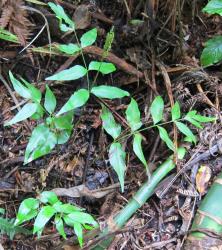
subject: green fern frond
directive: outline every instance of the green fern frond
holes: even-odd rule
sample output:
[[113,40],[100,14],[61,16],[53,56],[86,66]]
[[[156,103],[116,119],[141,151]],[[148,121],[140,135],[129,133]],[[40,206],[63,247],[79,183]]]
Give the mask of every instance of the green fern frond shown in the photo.
[[23,228],[24,227],[19,226],[15,226],[14,223],[15,219],[9,219],[0,217],[0,235],[5,234],[12,240],[14,238],[15,234],[19,234],[30,235],[33,233],[31,231]]

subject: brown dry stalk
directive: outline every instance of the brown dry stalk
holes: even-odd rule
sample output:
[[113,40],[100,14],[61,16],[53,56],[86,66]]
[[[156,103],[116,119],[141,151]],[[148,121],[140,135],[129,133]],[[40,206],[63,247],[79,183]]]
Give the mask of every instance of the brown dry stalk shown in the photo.
[[31,33],[30,28],[31,25],[32,27],[32,23],[28,20],[26,11],[24,8],[24,1],[22,0],[0,0],[0,11],[1,9],[0,16],[0,27],[5,28],[7,29],[18,37],[20,43],[24,46]]

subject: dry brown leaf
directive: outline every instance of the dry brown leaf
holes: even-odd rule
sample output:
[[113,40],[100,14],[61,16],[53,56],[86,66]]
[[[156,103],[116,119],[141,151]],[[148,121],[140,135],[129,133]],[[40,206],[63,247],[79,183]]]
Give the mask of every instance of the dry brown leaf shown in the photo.
[[77,29],[84,29],[88,27],[89,25],[90,27],[91,21],[91,13],[89,11],[89,7],[86,5],[81,5],[76,8],[73,18],[75,23],[76,30]]
[[32,23],[28,20],[27,15],[28,17],[27,12],[24,8],[24,1],[22,0],[0,0],[0,11],[1,9],[0,16],[0,27],[5,28],[7,28],[9,31],[18,36],[19,41],[21,45],[25,45],[27,40],[31,33],[30,29],[32,25]]
[[202,195],[206,193],[206,188],[207,190],[208,183],[211,177],[211,170],[208,166],[204,165],[201,165],[196,176],[196,185],[198,192]]
[[66,196],[74,198],[81,197],[85,196],[91,198],[97,198],[97,199],[101,198],[114,191],[114,189],[118,188],[120,186],[118,182],[117,184],[114,184],[106,188],[99,189],[93,190],[88,189],[85,185],[81,185],[69,188],[57,188],[50,190],[55,193],[56,193],[57,196]]

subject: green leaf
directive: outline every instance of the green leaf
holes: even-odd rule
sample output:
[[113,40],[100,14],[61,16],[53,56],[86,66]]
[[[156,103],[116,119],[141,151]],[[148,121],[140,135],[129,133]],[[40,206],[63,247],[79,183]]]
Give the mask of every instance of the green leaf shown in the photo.
[[100,98],[105,98],[110,99],[121,98],[131,95],[128,92],[116,87],[109,86],[103,85],[95,87],[94,86],[91,90],[91,93]]
[[199,122],[204,123],[208,122],[212,122],[216,120],[216,117],[210,117],[202,116],[198,114],[195,114],[198,112],[195,110],[191,110],[193,111],[188,112],[186,116],[185,115],[184,119],[191,118],[192,118]]
[[76,65],[68,69],[62,71],[51,76],[46,78],[46,80],[66,81],[74,80],[78,79],[82,77],[87,74],[87,69],[80,65]]
[[58,117],[54,117],[53,121],[55,126],[55,128],[60,129],[58,130],[63,129],[72,130],[73,126],[72,122],[73,120],[73,111],[71,111],[67,113]]
[[101,62],[95,61],[91,61],[89,65],[88,71],[89,70],[93,70],[98,71],[103,74],[109,74],[115,71],[116,71],[116,69],[115,65],[111,63]]
[[49,127],[54,129],[56,128],[58,130],[72,130],[73,126],[72,122],[73,120],[74,113],[75,112],[71,111],[63,115],[56,117],[48,117],[46,120],[46,124],[50,126]]
[[71,135],[72,131],[73,130],[66,130],[68,129],[59,131],[58,132],[56,135],[57,139],[57,143],[59,144],[63,144],[67,142],[69,139]]
[[170,138],[165,128],[158,126],[157,127],[159,131],[160,137],[164,142],[165,142],[169,149],[170,148],[173,152],[174,150],[174,146],[173,142]]
[[174,121],[178,119],[180,119],[181,115],[179,103],[177,101],[172,108],[171,112],[172,116],[172,121]]
[[21,79],[24,83],[28,89],[30,93],[31,97],[30,99],[34,101],[35,102],[40,103],[41,101],[42,95],[41,91],[25,80],[26,79],[21,78]]
[[144,20],[136,19],[132,19],[128,22],[132,25],[138,26],[143,24],[144,22]]
[[66,239],[66,235],[64,230],[64,226],[63,219],[58,215],[56,215],[55,218],[55,225],[57,230],[61,236],[65,239]]
[[124,192],[124,179],[126,168],[125,160],[126,154],[123,149],[121,144],[117,142],[118,143],[112,143],[109,152],[109,160],[111,165],[117,174],[118,178],[120,182],[122,192]]
[[112,26],[112,27],[108,33],[107,33],[104,46],[103,48],[104,52],[103,51],[103,56],[105,59],[108,55],[109,50],[110,51],[115,35],[114,30],[114,26]]
[[76,222],[74,225],[74,230],[80,245],[81,248],[83,245],[83,231],[82,227],[80,223]]
[[212,65],[221,61],[222,59],[222,36],[217,36],[209,40],[205,43],[205,47],[201,55],[200,61],[201,59],[201,64],[206,67]]
[[202,129],[203,129],[203,128],[199,122],[190,117],[186,117],[184,118],[187,122],[188,121],[196,127]]
[[39,200],[43,203],[45,204],[48,203],[52,205],[56,203],[58,201],[59,201],[57,196],[54,192],[50,191],[45,191],[40,194],[40,198]]
[[150,109],[151,114],[154,124],[156,124],[161,121],[163,117],[164,103],[164,102],[161,96],[157,96],[152,103]]
[[131,101],[126,110],[126,117],[130,127],[132,131],[135,131],[139,129],[142,125],[141,119],[140,116],[140,110],[139,110],[137,102],[132,98],[131,97]]
[[21,204],[20,205],[16,218],[16,220],[14,224],[17,225],[22,224],[24,222],[33,218],[37,215],[37,211],[39,207],[39,201],[36,199],[32,198],[28,198],[28,199],[23,200]]
[[81,50],[79,46],[76,44],[68,43],[70,44],[65,45],[67,44],[59,44],[58,47],[59,50],[67,54],[72,55],[80,51]]
[[46,90],[45,97],[44,106],[47,111],[51,114],[53,113],[56,107],[56,99],[54,94],[50,89],[47,84],[46,86]]
[[4,218],[0,217],[0,233],[1,235],[6,234],[8,236],[10,240],[13,240],[14,236],[17,234],[32,235],[32,233],[31,231],[26,229],[22,226],[16,226],[14,223],[14,218],[12,219]]
[[89,98],[89,92],[85,89],[81,89],[77,91],[76,91],[69,99],[61,109],[58,113],[57,116],[69,111],[73,110],[82,106],[85,105]]
[[45,124],[40,124],[33,130],[27,146],[26,149],[25,155],[24,164],[26,164],[38,158],[51,152],[51,151],[55,146],[57,142],[57,138],[55,134],[52,132],[50,130]]
[[31,94],[28,88],[27,88],[18,80],[14,77],[11,71],[9,71],[9,76],[10,80],[12,83],[13,87],[17,94],[18,94],[23,97],[27,99],[31,99]]
[[56,210],[51,206],[45,206],[43,207],[42,207],[36,218],[34,223],[33,234],[37,233],[38,235],[38,237],[40,237],[43,230],[46,224],[53,216],[56,212]]
[[98,29],[94,28],[88,31],[89,32],[84,33],[80,39],[82,49],[83,48],[91,45],[96,41],[97,35],[97,30]]
[[207,5],[203,8],[203,11],[208,13],[211,14],[217,14],[222,15],[222,1],[220,0],[210,0]]
[[34,103],[29,103],[25,104],[22,108],[10,121],[6,122],[4,126],[8,126],[19,122],[24,120],[32,116],[36,111],[38,107],[38,104]]
[[[75,25],[74,23],[65,12],[62,6],[55,4],[51,2],[48,3],[48,4],[52,10],[55,14],[56,16],[60,21],[60,29],[65,32],[70,30],[74,30],[75,29]],[[66,24],[62,23],[63,20]]]
[[57,205],[56,203],[53,207],[56,209],[57,212],[65,214],[69,214],[74,212],[81,211],[82,209],[67,203],[65,204],[62,203]]
[[112,136],[113,140],[114,139],[118,138],[121,133],[121,125],[116,123],[114,118],[111,112],[103,105],[102,104],[102,109],[101,118],[103,123],[102,125],[105,130],[108,134]]
[[6,30],[1,27],[0,28],[0,39],[2,39],[6,41],[14,42],[15,43],[19,43],[18,38],[18,37],[7,30]]
[[143,153],[142,146],[142,135],[139,133],[135,133],[137,134],[134,134],[133,146],[133,150],[136,155],[146,168],[148,168],[148,166]]
[[4,208],[0,208],[0,214],[3,215],[5,214],[5,209]]
[[192,140],[195,144],[196,142],[196,138],[192,131],[184,124],[180,122],[176,121],[175,123],[177,127],[180,131],[182,133]]
[[64,220],[66,224],[70,226],[75,226],[73,225],[77,222],[82,224],[86,224],[93,225],[95,228],[98,224],[95,220],[90,214],[79,211],[75,211],[75,212],[69,214],[65,216],[64,215]]
[[38,120],[42,118],[45,112],[42,106],[40,105],[42,104],[36,103],[37,105],[37,110],[36,111],[30,118],[34,120]]

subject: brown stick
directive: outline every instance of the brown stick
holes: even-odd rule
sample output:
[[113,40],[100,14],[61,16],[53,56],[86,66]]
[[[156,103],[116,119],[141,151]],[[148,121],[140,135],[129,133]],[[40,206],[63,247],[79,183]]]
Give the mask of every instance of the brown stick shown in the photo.
[[[125,60],[120,58],[113,54],[109,52],[106,58],[106,60],[111,62],[115,64],[118,68],[130,74],[135,75],[139,78],[143,78],[144,76],[144,74],[140,71],[138,71],[135,67],[130,64],[128,64]],[[104,50],[96,46],[90,46],[83,49],[84,54],[85,53],[100,56],[101,58],[102,54],[103,56]]]

